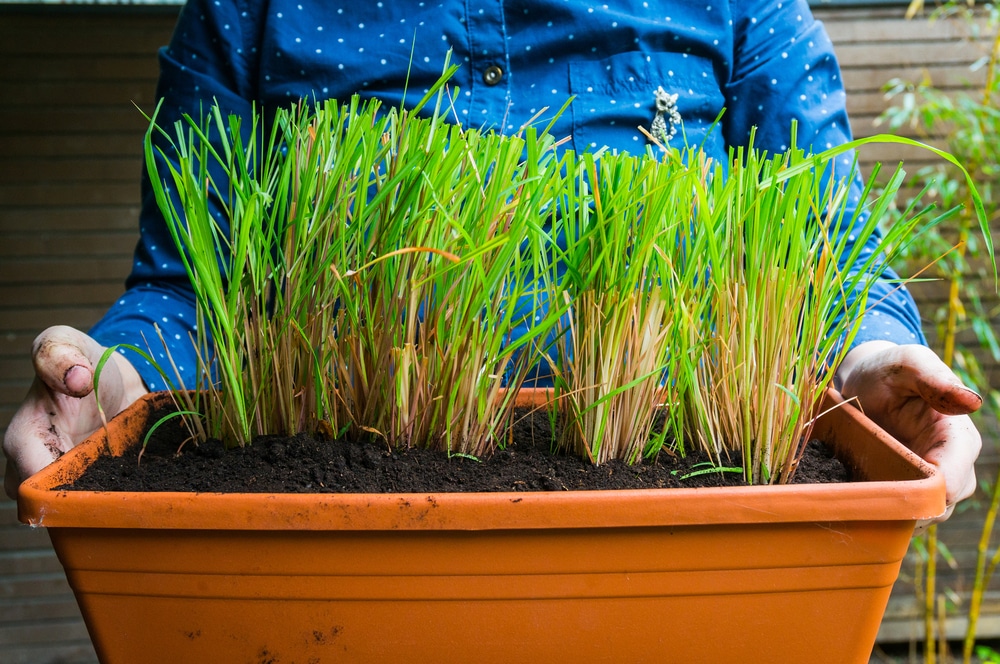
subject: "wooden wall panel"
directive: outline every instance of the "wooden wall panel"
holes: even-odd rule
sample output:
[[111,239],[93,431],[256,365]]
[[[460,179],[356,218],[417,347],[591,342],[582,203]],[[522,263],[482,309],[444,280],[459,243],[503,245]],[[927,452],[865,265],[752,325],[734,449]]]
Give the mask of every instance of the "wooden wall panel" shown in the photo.
[[[121,291],[135,241],[142,136],[146,123],[134,103],[150,109],[157,75],[156,49],[168,41],[177,10],[44,8],[7,8],[0,10],[0,429],[5,428],[33,373],[27,354],[35,334],[49,324],[66,323],[87,329]],[[0,513],[0,661],[11,664],[33,664],[95,662],[96,657],[62,571],[44,530],[31,530],[16,523],[15,504],[2,497]]]

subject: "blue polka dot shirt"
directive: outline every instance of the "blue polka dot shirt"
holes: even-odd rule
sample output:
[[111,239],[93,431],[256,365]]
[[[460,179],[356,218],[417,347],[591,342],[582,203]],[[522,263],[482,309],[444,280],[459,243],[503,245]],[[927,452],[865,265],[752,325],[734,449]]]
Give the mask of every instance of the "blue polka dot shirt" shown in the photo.
[[[450,85],[459,89],[452,115],[466,126],[512,133],[528,121],[545,122],[572,96],[575,100],[553,125],[553,135],[572,137],[569,146],[581,152],[605,147],[632,152],[645,151],[647,138],[638,127],[651,128],[657,112],[657,88],[675,98],[676,114],[665,114],[676,141],[703,145],[710,156],[725,160],[728,147],[745,144],[755,127],[757,148],[781,152],[789,147],[793,120],[797,127],[797,146],[818,151],[851,140],[843,84],[830,40],[803,0],[678,1],[470,0],[422,1],[273,0],[269,2],[190,0],[183,9],[170,44],[159,51],[161,72],[157,93],[162,102],[158,124],[169,127],[186,112],[196,116],[216,99],[225,111],[249,115],[254,105],[267,111],[303,99],[347,99],[355,93],[394,105],[414,102],[440,77],[447,52],[461,66]],[[152,356],[168,367],[156,329],[170,345],[176,367],[190,384],[197,362],[188,340],[196,323],[193,297],[183,267],[145,180],[139,240],[126,291],[90,333],[106,345],[123,342],[150,348]],[[887,282],[875,288],[856,343],[884,338],[899,343],[924,343],[917,311],[907,291]],[[163,389],[164,381],[143,358],[129,355],[151,389]],[[877,237],[862,251],[862,259],[877,249]],[[860,181],[855,183],[852,204],[858,204]],[[843,157],[845,174],[852,157]]]

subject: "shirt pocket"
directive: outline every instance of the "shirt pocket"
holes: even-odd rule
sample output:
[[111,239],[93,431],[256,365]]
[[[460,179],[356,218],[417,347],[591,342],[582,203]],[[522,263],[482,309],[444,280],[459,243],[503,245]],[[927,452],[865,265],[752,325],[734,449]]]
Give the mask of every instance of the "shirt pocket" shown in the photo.
[[644,152],[649,141],[639,126],[650,132],[656,112],[656,91],[660,86],[668,95],[677,95],[676,106],[681,121],[671,145],[679,147],[704,145],[709,155],[717,158],[726,156],[721,126],[714,126],[724,104],[724,97],[716,80],[712,61],[704,57],[683,53],[652,53],[630,52],[616,55],[602,60],[569,62],[570,93],[575,97],[570,107],[574,148],[579,152],[595,150],[606,147],[635,154]]

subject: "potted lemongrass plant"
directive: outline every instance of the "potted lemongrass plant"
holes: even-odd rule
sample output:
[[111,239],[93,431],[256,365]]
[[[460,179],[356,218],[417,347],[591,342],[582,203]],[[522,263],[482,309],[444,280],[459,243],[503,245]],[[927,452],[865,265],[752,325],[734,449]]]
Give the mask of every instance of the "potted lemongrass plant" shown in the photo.
[[[171,177],[180,194],[178,209],[161,183],[153,184],[198,299],[199,383],[177,392],[183,412],[202,415],[192,419],[195,438],[216,437],[232,445],[247,445],[253,436],[308,431],[375,433],[392,447],[422,447],[469,456],[487,455],[509,425],[515,396],[530,367],[528,347],[552,328],[561,311],[552,308],[544,318],[535,316],[539,294],[529,275],[534,265],[520,248],[545,202],[544,180],[528,171],[543,168],[551,137],[506,138],[415,119],[421,105],[406,115],[355,100],[347,107],[330,102],[280,115],[266,145],[242,146],[240,118],[224,119],[216,108],[207,123],[190,123],[175,145],[181,164]],[[229,192],[230,233],[220,234],[207,203],[217,188],[208,163],[221,160]],[[224,155],[212,154],[210,132],[236,137],[222,142]],[[246,154],[264,155],[252,171],[243,166]],[[538,155],[538,163],[521,158],[524,149]]]
[[[943,478],[830,392],[823,406],[824,363],[835,362],[864,306],[865,285],[878,271],[842,272],[837,264],[848,246],[838,233],[842,195],[827,170],[841,150],[815,155],[737,153],[727,166],[707,163],[697,151],[644,156],[559,154],[546,131],[508,137],[448,126],[437,109],[427,117],[356,101],[278,112],[270,134],[253,118],[189,119],[169,135],[180,167],[157,173],[151,124],[146,151],[160,205],[182,251],[198,302],[201,381],[172,393],[197,435],[219,437],[239,446],[261,432],[365,433],[393,447],[423,446],[464,457],[486,457],[503,442],[529,368],[541,357],[552,361],[555,386],[543,399],[563,425],[558,445],[596,463],[615,457],[637,462],[664,446],[703,446],[721,463],[728,445],[744,451],[747,480],[770,485],[704,489],[312,495],[77,491],[66,489],[98,457],[141,445],[155,398],[143,401],[21,487],[20,519],[49,529],[102,661],[468,661],[526,659],[736,661],[752,652],[763,661],[865,661],[915,521],[944,512]],[[793,487],[786,484],[808,431],[831,445],[858,481]],[[801,315],[776,315],[771,297],[802,297]],[[227,202],[228,232],[207,212],[213,194]],[[872,209],[870,230],[902,179],[898,174]],[[777,235],[752,225],[776,215],[788,225]],[[916,213],[890,240],[900,240],[924,220]],[[765,390],[753,386],[756,358],[763,360]],[[743,434],[731,420],[761,420],[759,428]]]
[[904,177],[898,168],[875,203],[862,211],[863,220],[844,217],[853,169],[834,177],[832,160],[846,147],[813,158],[792,147],[785,155],[766,155],[750,148],[738,150],[728,164],[709,164],[698,150],[666,150],[662,159],[566,153],[559,172],[576,181],[564,183],[578,213],[559,223],[554,264],[546,290],[570,308],[558,325],[554,418],[560,421],[561,447],[596,462],[654,457],[667,442],[680,455],[688,446],[708,454],[720,473],[736,454],[745,482],[783,484],[791,481],[834,373],[850,346],[867,305],[867,290],[885,272],[887,264],[919,230],[933,227],[948,215],[927,218],[931,210],[910,208],[885,232],[883,253],[862,255],[862,239],[875,233]]

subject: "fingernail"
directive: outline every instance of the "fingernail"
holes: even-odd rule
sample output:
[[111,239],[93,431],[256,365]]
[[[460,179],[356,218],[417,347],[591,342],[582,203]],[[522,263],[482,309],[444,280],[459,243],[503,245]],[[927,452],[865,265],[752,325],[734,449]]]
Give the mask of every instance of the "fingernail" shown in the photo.
[[64,374],[63,381],[70,395],[75,396],[84,396],[92,389],[92,377],[89,369],[81,365],[72,365]]
[[973,396],[981,403],[983,402],[983,397],[976,391],[962,384],[961,388],[965,391]]

